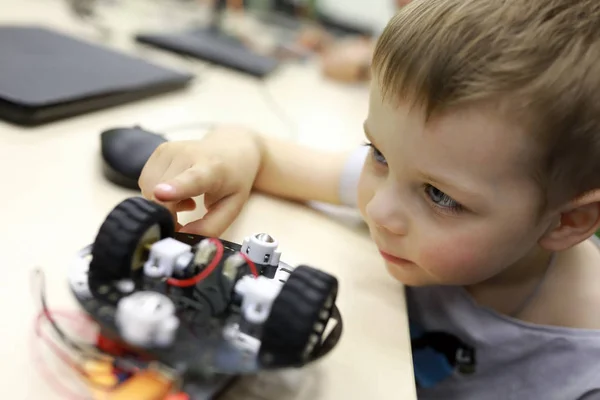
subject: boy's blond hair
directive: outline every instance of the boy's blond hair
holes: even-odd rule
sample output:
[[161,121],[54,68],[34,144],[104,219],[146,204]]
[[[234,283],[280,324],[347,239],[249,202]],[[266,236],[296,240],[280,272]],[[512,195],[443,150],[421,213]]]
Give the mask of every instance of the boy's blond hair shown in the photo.
[[527,128],[536,144],[537,152],[530,156],[536,167],[532,171],[543,192],[543,208],[552,207],[600,187],[600,0],[415,0],[401,10],[392,20],[378,41],[373,60],[374,77],[379,80],[385,95],[423,107],[427,117],[469,104],[488,103],[505,112],[505,116]]

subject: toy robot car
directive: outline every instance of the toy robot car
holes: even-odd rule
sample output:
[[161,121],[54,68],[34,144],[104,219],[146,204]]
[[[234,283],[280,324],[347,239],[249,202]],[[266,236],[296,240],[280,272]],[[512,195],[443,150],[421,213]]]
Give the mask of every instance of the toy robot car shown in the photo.
[[[293,268],[281,261],[277,241],[268,234],[258,234],[246,237],[241,245],[218,239],[194,235],[175,233],[172,216],[166,208],[138,196],[122,201],[111,211],[98,231],[95,241],[80,252],[69,276],[70,287],[78,302],[99,325],[104,335],[118,341],[178,371],[188,380],[215,374],[234,375],[255,373],[264,369],[300,367],[325,355],[338,343],[342,329],[341,317],[336,306],[338,283],[336,278],[320,270],[304,265]],[[327,336],[327,328],[331,322],[336,325]]]

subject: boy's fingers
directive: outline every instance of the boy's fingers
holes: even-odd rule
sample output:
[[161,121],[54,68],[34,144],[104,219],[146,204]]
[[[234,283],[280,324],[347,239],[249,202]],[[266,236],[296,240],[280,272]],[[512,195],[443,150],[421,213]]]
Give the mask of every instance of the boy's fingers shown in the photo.
[[195,200],[191,198],[187,198],[189,199],[182,200],[178,202],[175,206],[176,211],[178,212],[193,211],[195,210],[197,206]]
[[178,218],[177,213],[180,212],[191,211],[195,210],[196,206],[196,202],[192,199],[186,199],[176,203],[157,203],[168,209],[172,216],[175,223],[175,231],[178,232],[183,226],[178,222]]
[[228,228],[238,215],[244,204],[243,196],[228,196],[217,203],[210,209],[202,219],[191,222],[182,227],[181,232],[193,234],[198,234],[209,237],[218,237]]
[[165,202],[175,202],[187,199],[204,194],[205,192],[210,191],[215,182],[215,177],[212,172],[202,168],[196,167],[187,169],[178,175],[164,182],[157,185],[154,189],[154,196],[158,201]]

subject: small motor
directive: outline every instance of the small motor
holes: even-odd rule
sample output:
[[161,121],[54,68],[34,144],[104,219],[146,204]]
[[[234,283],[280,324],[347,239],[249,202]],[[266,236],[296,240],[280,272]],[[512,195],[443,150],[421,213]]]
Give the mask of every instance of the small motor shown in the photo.
[[123,298],[118,304],[115,319],[116,324],[124,340],[131,344],[142,347],[165,347],[171,345],[175,338],[176,333],[179,326],[179,320],[175,314],[175,306],[171,299],[160,293],[152,291],[140,291]]

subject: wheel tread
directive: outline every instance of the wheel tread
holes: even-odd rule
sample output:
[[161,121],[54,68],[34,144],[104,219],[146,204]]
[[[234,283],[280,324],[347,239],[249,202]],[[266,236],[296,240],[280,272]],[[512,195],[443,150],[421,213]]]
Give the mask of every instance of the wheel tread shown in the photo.
[[268,356],[270,365],[282,365],[292,363],[302,363],[306,361],[304,351],[311,336],[316,335],[321,339],[322,333],[316,332],[314,327],[317,322],[326,323],[331,313],[331,309],[327,310],[328,317],[324,321],[321,315],[327,300],[331,295],[335,299],[337,295],[338,285],[337,279],[331,275],[308,266],[298,266],[293,272],[283,286],[279,295],[274,302],[269,317],[263,327],[260,352],[264,363]]
[[90,280],[117,280],[127,277],[130,273],[130,264],[132,255],[141,235],[154,224],[159,224],[162,238],[174,235],[174,223],[170,212],[162,206],[140,197],[133,197],[125,200],[116,206],[109,214],[101,226],[92,247],[92,259],[90,263]]

